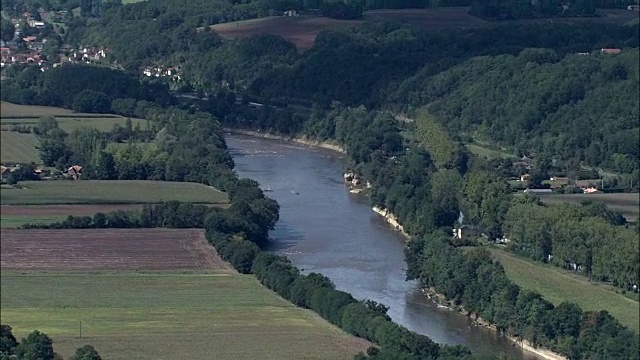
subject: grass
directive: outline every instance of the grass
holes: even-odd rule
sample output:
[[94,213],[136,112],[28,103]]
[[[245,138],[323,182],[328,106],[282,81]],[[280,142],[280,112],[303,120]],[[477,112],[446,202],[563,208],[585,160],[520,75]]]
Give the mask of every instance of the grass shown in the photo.
[[[126,122],[126,118],[122,117],[58,117],[57,119],[59,127],[68,133],[80,128],[94,128],[102,132],[108,132],[117,124],[124,126]],[[33,126],[37,125],[38,119],[36,118],[4,118],[0,120],[0,124],[4,130],[9,130],[12,125]],[[135,119],[131,119],[133,127],[138,123],[143,130],[148,125],[146,120],[133,118]]]
[[0,202],[4,205],[33,205],[56,204],[119,204],[152,203],[162,201],[177,201],[208,204],[227,204],[227,198],[226,194],[210,187],[201,184],[180,182],[124,180],[110,181],[92,180],[60,181],[42,181],[20,182],[20,188],[13,188],[3,187],[0,191]]
[[[48,334],[54,340],[54,348],[66,358],[71,355],[74,349],[85,344],[92,344],[103,357],[113,360],[124,359],[177,359],[181,358],[202,359],[352,359],[354,354],[367,346],[365,342],[349,336],[331,325],[312,312],[294,306],[260,285],[254,277],[249,275],[188,272],[177,273],[155,272],[136,273],[128,272],[81,273],[65,272],[35,272],[23,273],[3,271],[0,277],[1,285],[2,323],[11,325],[18,338],[36,328]],[[82,322],[82,339],[78,338],[80,322]]]
[[44,116],[69,116],[74,115],[79,116],[71,110],[56,107],[14,104],[9,102],[1,101],[0,104],[0,117],[4,118],[11,117],[34,117],[36,118]]
[[32,224],[48,224],[56,222],[63,221],[68,216],[58,215],[30,216],[6,216],[0,215],[0,229],[17,228],[27,223]]
[[580,204],[585,201],[604,202],[610,209],[619,211],[628,221],[635,221],[640,215],[640,193],[600,193],[598,194],[561,194],[543,195],[539,197],[545,204],[557,204],[566,202],[576,204]]
[[586,277],[546,264],[532,262],[505,251],[495,248],[490,248],[491,253],[502,264],[509,279],[523,288],[540,293],[547,300],[556,305],[564,301],[568,301],[578,304],[583,310],[606,310],[623,324],[638,333],[640,329],[640,314],[638,310],[639,302],[615,292],[615,287],[602,283],[589,281]]
[[517,157],[509,153],[504,152],[495,150],[475,144],[466,144],[467,149],[473,154],[490,159],[499,158],[505,158],[514,159]]
[[33,134],[29,134],[7,131],[0,131],[0,162],[5,163],[9,162],[14,163],[28,163],[32,162],[39,163],[40,159],[38,151],[36,147],[38,140]]
[[[38,164],[41,162],[37,149],[38,139],[32,134],[26,134],[10,131],[14,125],[35,127],[39,118],[45,116],[55,116],[61,129],[68,133],[81,128],[94,128],[102,132],[108,132],[117,124],[124,126],[127,118],[116,115],[76,113],[70,110],[56,107],[24,105],[15,104],[2,101],[0,105],[0,115],[1,141],[0,163],[15,162],[25,163],[34,162]],[[147,129],[147,120],[131,118],[133,126],[139,125],[143,129]]]

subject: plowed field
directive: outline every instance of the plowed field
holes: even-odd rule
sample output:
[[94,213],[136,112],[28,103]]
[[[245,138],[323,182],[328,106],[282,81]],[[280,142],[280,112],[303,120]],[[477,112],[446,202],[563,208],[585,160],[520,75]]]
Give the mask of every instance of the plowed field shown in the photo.
[[1,269],[68,270],[168,270],[191,269],[232,271],[231,267],[220,259],[215,249],[206,242],[202,230],[188,229],[101,229],[79,230],[13,230],[5,229],[0,234],[0,265]]

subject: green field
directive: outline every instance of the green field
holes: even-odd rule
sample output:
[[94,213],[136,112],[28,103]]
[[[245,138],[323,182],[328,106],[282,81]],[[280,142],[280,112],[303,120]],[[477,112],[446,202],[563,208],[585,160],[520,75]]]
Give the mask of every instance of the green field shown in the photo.
[[623,295],[616,293],[614,287],[602,283],[589,281],[586,277],[546,264],[532,262],[502,250],[494,248],[489,248],[493,255],[502,264],[509,279],[523,288],[540,293],[547,300],[556,305],[566,300],[577,304],[585,310],[606,310],[623,324],[638,333],[640,329],[640,320],[639,303]]
[[36,147],[38,140],[33,134],[29,134],[7,131],[0,131],[0,162],[5,163],[9,162],[14,163],[28,163],[32,162],[39,163],[40,159],[38,151]]
[[70,110],[56,107],[14,104],[9,102],[1,101],[0,104],[0,117],[4,118],[9,117],[34,117],[36,118],[44,116],[60,116],[79,115]]
[[[54,349],[66,358],[71,355],[74,349],[85,344],[92,344],[103,357],[111,360],[128,359],[352,359],[356,352],[366,349],[366,342],[349,336],[308,310],[296,307],[260,285],[252,275],[202,273],[170,273],[156,272],[142,273],[120,272],[86,273],[60,272],[35,272],[23,273],[3,271],[0,277],[1,286],[2,324],[9,324],[18,338],[35,329],[43,331],[53,339]],[[81,321],[83,337],[78,339]]]
[[545,204],[556,204],[568,202],[568,203],[579,204],[585,201],[601,202],[606,204],[610,209],[619,211],[628,221],[635,221],[640,215],[640,193],[597,193],[595,194],[563,194],[541,195],[540,198]]
[[[60,128],[69,133],[77,129],[84,128],[94,128],[102,132],[108,132],[117,124],[124,126],[127,118],[121,117],[58,117],[57,120]],[[0,120],[0,122],[3,130],[9,130],[12,125],[33,126],[37,125],[38,119],[36,118],[14,118],[10,119],[4,118]],[[133,118],[135,119],[131,119],[133,127],[139,124],[142,129],[146,128],[147,121]]]
[[[15,162],[27,163],[34,162],[39,164],[40,160],[37,148],[38,140],[34,135],[10,131],[13,126],[27,126],[34,127],[37,123],[39,118],[45,116],[55,116],[61,129],[68,133],[81,128],[94,128],[102,132],[108,132],[117,124],[124,126],[127,118],[116,115],[76,113],[70,110],[55,107],[22,105],[14,104],[2,101],[0,105],[0,118],[1,140],[0,163]],[[146,120],[131,118],[133,126],[139,125],[141,129],[146,129],[148,125]]]
[[65,220],[67,216],[58,215],[40,216],[8,216],[0,215],[0,229],[18,228],[19,227],[26,224],[48,224]]
[[509,153],[504,152],[495,150],[476,144],[465,144],[466,148],[473,154],[490,159],[497,158],[511,158],[515,159],[517,157]]
[[227,204],[227,195],[215,189],[201,184],[180,182],[150,181],[121,180],[113,181],[91,180],[67,181],[59,181],[43,181],[21,182],[19,188],[1,187],[0,192],[0,204],[5,205],[32,205],[55,204],[118,204],[151,203],[163,201],[176,201],[206,204]]

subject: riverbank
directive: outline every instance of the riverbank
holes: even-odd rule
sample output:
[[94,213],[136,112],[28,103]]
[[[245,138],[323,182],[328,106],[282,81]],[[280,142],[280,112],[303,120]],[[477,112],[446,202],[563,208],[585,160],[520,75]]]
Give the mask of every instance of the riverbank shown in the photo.
[[[437,305],[450,310],[454,310],[466,317],[473,317],[476,326],[480,326],[498,333],[498,328],[493,324],[483,319],[476,314],[472,314],[460,306],[455,305],[447,299],[443,294],[439,293],[433,288],[423,289],[424,294]],[[567,360],[569,359],[546,348],[538,347],[534,347],[531,343],[526,340],[520,340],[512,335],[501,334],[511,341],[516,346],[520,346],[525,351],[536,355],[547,360]],[[373,211],[380,215],[397,231],[409,239],[410,237],[399,222],[397,217],[387,209],[377,207],[373,207]]]
[[382,208],[373,206],[373,211],[382,216],[395,230],[399,232],[407,238],[407,241],[411,236],[405,231],[403,226],[399,222],[397,217],[387,209]]
[[[507,336],[503,336],[501,341],[503,345],[516,351],[521,354],[523,350],[526,358],[534,357],[538,359],[544,359],[553,360],[562,359],[562,357],[541,356],[540,349],[529,348],[524,346],[521,342]],[[396,216],[386,209],[378,207],[371,210],[382,217],[395,229],[407,239],[410,237]],[[289,141],[297,137],[279,136],[259,132],[237,131],[230,130],[230,132],[257,137],[265,139],[269,139]],[[304,255],[300,255],[303,263],[307,266],[310,264],[316,264],[312,260],[306,259]],[[491,333],[486,331],[479,331],[485,334],[484,336],[495,338],[495,335],[491,335]],[[404,280],[404,271],[397,274],[397,278]],[[307,145],[316,145],[312,142],[308,142],[308,139],[303,138]],[[459,329],[459,331],[465,331],[467,326],[460,324],[464,327]],[[394,248],[399,252],[401,257],[402,250],[401,248]],[[460,314],[465,318],[458,317],[460,319],[464,319],[468,317],[464,313]],[[457,317],[457,311],[454,314],[453,310],[451,315]],[[317,178],[318,174],[314,173],[312,177]],[[398,239],[394,239],[396,243],[398,243]],[[398,265],[396,269],[400,269],[400,265]],[[423,295],[426,302],[427,297]],[[366,212],[363,208],[360,211]],[[322,269],[321,264],[318,270]],[[472,329],[471,332],[477,331]],[[282,170],[281,168],[277,168],[278,170]],[[463,324],[467,324],[464,320]],[[493,330],[498,331],[494,327]],[[512,350],[504,350],[508,352]],[[251,175],[249,172],[247,176]],[[436,311],[434,308],[432,311]],[[512,345],[509,345],[510,341]],[[514,353],[514,357],[517,357]],[[366,208],[371,209],[371,207]]]
[[342,147],[336,143],[317,140],[306,136],[288,136],[278,135],[271,133],[230,128],[223,128],[224,131],[233,134],[252,136],[268,139],[286,141],[325,149],[341,153],[342,154],[347,154],[347,151]]

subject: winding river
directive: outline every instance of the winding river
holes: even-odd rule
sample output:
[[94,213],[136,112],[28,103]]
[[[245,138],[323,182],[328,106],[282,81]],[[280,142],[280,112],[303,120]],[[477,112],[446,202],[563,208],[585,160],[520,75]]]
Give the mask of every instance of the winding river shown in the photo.
[[284,254],[304,272],[319,272],[329,277],[339,289],[349,292],[356,298],[374,300],[389,307],[388,313],[394,321],[443,344],[464,344],[477,353],[494,354],[503,353],[514,359],[540,359],[532,354],[526,353],[506,339],[499,337],[491,330],[471,327],[467,318],[455,312],[439,308],[422,294],[416,282],[405,282],[404,263],[404,237],[391,229],[383,219],[372,211],[365,197],[347,192],[342,180],[343,164],[342,154],[292,143],[238,135],[228,135],[226,139],[240,176],[257,180],[263,188],[273,190],[266,194],[277,200],[281,206],[280,220],[271,234],[274,240],[272,250]]

